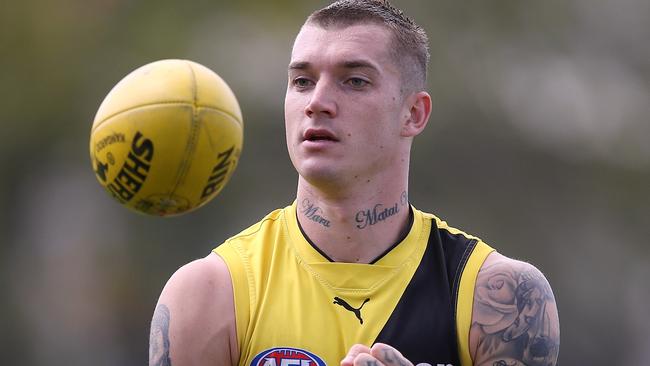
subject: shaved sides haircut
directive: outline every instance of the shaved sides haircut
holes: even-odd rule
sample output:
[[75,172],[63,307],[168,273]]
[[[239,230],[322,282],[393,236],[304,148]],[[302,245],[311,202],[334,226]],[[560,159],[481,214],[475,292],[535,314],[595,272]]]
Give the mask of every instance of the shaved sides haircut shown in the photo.
[[389,29],[393,37],[391,55],[401,72],[404,85],[409,91],[417,91],[425,89],[427,74],[427,67],[429,59],[428,38],[425,31],[411,19],[398,9],[385,0],[339,0],[324,8],[313,13],[307,18],[305,25],[313,24],[326,29],[333,27],[346,27],[354,25],[367,23],[380,25]]

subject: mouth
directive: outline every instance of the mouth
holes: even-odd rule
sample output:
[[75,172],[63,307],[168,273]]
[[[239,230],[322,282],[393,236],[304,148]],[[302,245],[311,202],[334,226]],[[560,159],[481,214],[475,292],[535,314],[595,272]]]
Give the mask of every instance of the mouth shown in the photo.
[[303,136],[304,141],[316,142],[325,141],[337,142],[339,141],[332,132],[324,129],[310,129],[312,128],[306,130]]

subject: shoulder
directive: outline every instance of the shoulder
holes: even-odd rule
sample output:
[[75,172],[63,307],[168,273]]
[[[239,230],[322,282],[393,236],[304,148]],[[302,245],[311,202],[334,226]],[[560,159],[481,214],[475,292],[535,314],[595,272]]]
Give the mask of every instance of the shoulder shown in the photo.
[[510,365],[556,365],[559,348],[559,321],[555,299],[549,283],[541,271],[531,264],[509,258],[495,252],[487,257],[478,273],[475,287],[470,336],[470,348],[475,365],[505,364]]
[[443,240],[449,237],[458,242],[459,241],[466,243],[471,242],[483,242],[480,238],[465,232],[464,231],[450,225],[444,220],[433,214],[425,212],[420,211],[422,215],[425,219],[430,220],[434,229],[441,235]]
[[236,339],[235,318],[232,286],[228,269],[222,259],[212,252],[206,257],[184,265],[173,274],[165,286],[158,301],[152,322],[150,338],[150,365],[167,365],[168,363],[157,363],[158,359],[172,359],[179,364],[196,365],[208,363],[223,364],[232,364],[238,357]]
[[264,216],[262,219],[233,236],[224,241],[223,244],[229,244],[235,242],[244,242],[252,240],[261,235],[262,236],[271,231],[279,229],[283,218],[290,211],[291,205],[282,209],[277,209]]
[[[237,287],[243,281],[238,281],[246,277],[254,274],[250,271],[254,271],[269,258],[273,257],[273,252],[277,250],[275,243],[280,241],[287,236],[287,225],[291,212],[290,207],[273,211],[256,223],[229,238],[212,250],[219,255],[226,264]],[[243,283],[248,282],[244,279]]]
[[187,294],[198,295],[191,298],[192,302],[210,302],[227,300],[221,296],[214,298],[210,294],[220,293],[228,290],[230,283],[230,279],[228,269],[224,262],[218,255],[212,253],[205,257],[186,264],[177,270],[171,277],[163,290],[161,297],[170,294],[174,294],[180,292]]
[[[485,259],[494,249],[480,238],[476,236],[472,235],[450,225],[445,221],[432,214],[427,213],[423,213],[423,217],[431,221],[432,230],[430,235],[435,235],[435,240],[439,241],[443,249],[448,262],[449,269],[458,275],[462,274],[466,282],[471,278],[471,281],[464,285],[463,293],[468,293],[470,303],[474,280]],[[455,284],[459,278],[454,278]]]

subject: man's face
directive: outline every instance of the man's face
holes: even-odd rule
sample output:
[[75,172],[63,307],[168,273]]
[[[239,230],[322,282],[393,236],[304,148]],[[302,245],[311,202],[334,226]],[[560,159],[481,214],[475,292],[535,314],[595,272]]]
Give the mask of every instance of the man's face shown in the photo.
[[290,157],[299,174],[310,182],[342,184],[354,183],[355,179],[362,183],[391,172],[391,168],[405,161],[405,138],[400,135],[402,123],[410,110],[405,105],[400,89],[401,81],[399,70],[390,54],[391,36],[388,30],[381,26],[372,24],[355,25],[343,28],[326,29],[310,24],[304,26],[296,38],[289,67],[287,91],[285,101],[285,116],[287,144]]

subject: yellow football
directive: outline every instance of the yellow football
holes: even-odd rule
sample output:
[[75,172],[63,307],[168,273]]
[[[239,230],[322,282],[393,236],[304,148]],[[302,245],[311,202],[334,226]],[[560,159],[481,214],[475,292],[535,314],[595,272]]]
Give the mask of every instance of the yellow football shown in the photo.
[[90,140],[90,153],[95,174],[100,184],[120,203],[141,213],[163,216],[182,214],[198,208],[216,196],[228,181],[236,167],[243,144],[243,122],[240,107],[234,94],[224,80],[211,70],[195,62],[184,60],[161,60],[140,67],[122,79],[109,93],[100,106],[93,122]]

